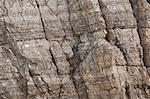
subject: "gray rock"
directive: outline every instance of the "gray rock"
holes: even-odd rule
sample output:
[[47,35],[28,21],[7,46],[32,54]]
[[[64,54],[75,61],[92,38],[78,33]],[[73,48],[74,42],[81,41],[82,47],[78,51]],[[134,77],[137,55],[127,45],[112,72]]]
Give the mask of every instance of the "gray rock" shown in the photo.
[[0,99],[150,99],[150,33],[149,35],[150,29],[150,7],[149,0],[1,0],[0,3]]

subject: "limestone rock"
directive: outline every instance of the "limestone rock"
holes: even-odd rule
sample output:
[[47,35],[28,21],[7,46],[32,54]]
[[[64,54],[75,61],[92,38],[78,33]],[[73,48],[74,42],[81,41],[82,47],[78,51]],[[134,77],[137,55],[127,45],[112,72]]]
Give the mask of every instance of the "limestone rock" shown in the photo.
[[150,20],[150,7],[149,0],[1,0],[0,3],[0,99],[150,99]]

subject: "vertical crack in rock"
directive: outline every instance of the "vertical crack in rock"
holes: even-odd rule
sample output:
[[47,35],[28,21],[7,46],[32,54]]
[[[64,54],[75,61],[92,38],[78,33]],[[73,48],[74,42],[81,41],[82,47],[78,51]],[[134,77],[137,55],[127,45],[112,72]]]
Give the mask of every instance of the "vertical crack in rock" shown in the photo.
[[52,62],[53,62],[57,70],[56,70],[58,75],[60,75],[59,70],[54,57],[52,53],[51,49],[49,49],[50,54],[52,58]]
[[36,83],[35,79],[34,81],[34,76],[38,76],[30,69],[29,70],[29,74],[31,77],[34,83],[34,85],[36,88],[38,92],[38,94],[42,94],[42,88],[37,84]]
[[43,30],[45,37],[46,40],[48,40],[46,33],[46,31],[44,21],[42,17],[42,12],[41,14],[40,6],[37,0],[35,0],[39,13],[40,17]]
[[129,86],[126,86],[125,89],[125,93],[128,98],[129,99],[131,99],[130,93]]
[[63,86],[62,82],[62,78],[60,77],[61,75],[59,72],[59,68],[58,67],[55,59],[51,50],[50,48],[49,51],[52,58],[52,62],[53,62],[56,68],[57,73],[60,79],[60,81],[59,88],[60,86],[59,90],[59,94],[58,92],[59,98],[61,98],[61,95]]
[[149,25],[148,24],[146,21],[146,16],[144,4],[144,0],[129,0],[130,3],[133,11],[134,18],[136,19],[137,23],[137,29],[140,40],[141,46],[142,44],[143,54],[143,58],[144,66],[148,66],[147,61],[145,58],[146,58],[145,49],[147,46],[144,45],[144,39],[143,41],[144,37],[145,36],[143,36],[146,31],[144,28],[145,28]]
[[[111,32],[112,30],[113,32],[115,27],[111,27],[111,24],[110,26],[109,22],[111,19],[112,18],[108,18],[107,19],[106,14],[108,11],[107,12],[108,9],[107,8],[101,0],[98,0],[99,6],[102,12],[102,16],[105,21],[106,26],[105,30],[106,28],[107,33],[105,38],[108,42],[112,43],[111,40],[112,39],[114,38],[111,36],[109,35],[111,35],[110,32]],[[122,53],[124,56],[124,58],[126,62],[126,64],[128,64],[128,60],[127,59],[126,54],[120,46],[120,45],[117,38],[116,37],[113,41],[114,45],[118,48],[119,48]]]
[[33,79],[36,77],[40,77],[42,81],[43,81],[46,86],[47,92],[50,94],[48,95],[52,95],[52,91],[49,89],[49,85],[48,84],[41,76],[41,75],[35,73],[33,70],[29,69],[29,73],[34,83],[34,84],[38,90],[40,95],[41,94],[45,91],[42,90],[42,86],[41,88],[38,84],[35,83],[37,82]]

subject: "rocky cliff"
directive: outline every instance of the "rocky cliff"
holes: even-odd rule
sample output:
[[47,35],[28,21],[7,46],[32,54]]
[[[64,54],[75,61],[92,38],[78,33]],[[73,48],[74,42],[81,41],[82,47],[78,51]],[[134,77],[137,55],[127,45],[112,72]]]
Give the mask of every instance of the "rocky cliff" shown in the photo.
[[0,99],[150,99],[150,7],[149,0],[0,0]]

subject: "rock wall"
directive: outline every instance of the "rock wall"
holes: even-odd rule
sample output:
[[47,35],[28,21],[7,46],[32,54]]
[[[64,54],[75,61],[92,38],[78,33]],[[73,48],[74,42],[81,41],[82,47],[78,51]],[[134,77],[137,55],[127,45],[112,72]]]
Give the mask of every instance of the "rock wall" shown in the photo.
[[150,99],[150,25],[150,7],[149,0],[0,0],[0,99]]

